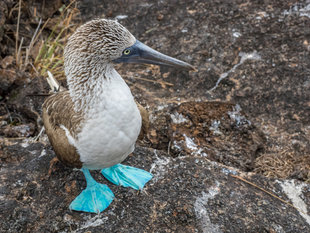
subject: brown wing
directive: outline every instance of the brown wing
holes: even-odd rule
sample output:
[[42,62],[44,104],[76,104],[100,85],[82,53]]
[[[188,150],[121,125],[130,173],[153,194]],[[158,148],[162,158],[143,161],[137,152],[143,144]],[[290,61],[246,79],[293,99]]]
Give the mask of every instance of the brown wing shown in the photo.
[[137,106],[140,112],[142,119],[142,125],[139,136],[138,137],[139,140],[142,140],[147,133],[149,129],[149,115],[146,109],[136,101]]
[[75,147],[69,143],[65,130],[60,127],[62,125],[66,127],[74,139],[78,132],[80,124],[83,118],[81,112],[75,112],[73,103],[69,95],[69,91],[57,92],[59,93],[54,94],[46,99],[43,105],[43,120],[46,132],[56,154],[59,160],[63,162],[66,165],[72,167],[81,168],[82,164],[80,160],[80,157]]

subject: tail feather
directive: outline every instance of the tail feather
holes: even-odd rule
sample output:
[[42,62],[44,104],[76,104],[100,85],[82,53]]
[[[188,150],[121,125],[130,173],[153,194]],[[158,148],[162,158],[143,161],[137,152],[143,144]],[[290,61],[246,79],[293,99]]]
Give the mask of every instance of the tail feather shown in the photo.
[[47,81],[50,87],[53,92],[59,92],[61,89],[61,87],[57,80],[56,80],[50,71],[47,71],[48,77],[47,76]]

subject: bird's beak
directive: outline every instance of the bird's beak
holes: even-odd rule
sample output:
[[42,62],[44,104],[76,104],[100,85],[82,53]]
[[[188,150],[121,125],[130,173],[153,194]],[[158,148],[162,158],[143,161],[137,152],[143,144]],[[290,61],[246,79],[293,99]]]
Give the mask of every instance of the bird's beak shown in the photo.
[[[114,60],[114,62],[119,63],[123,62],[128,63],[145,63],[149,64],[162,65],[166,66],[175,67],[186,70],[192,71],[196,70],[195,67],[187,63],[182,61],[163,54],[153,49],[148,46],[137,40],[136,40],[135,44],[132,46],[124,50],[123,55],[119,58]],[[127,51],[127,56],[126,54]]]

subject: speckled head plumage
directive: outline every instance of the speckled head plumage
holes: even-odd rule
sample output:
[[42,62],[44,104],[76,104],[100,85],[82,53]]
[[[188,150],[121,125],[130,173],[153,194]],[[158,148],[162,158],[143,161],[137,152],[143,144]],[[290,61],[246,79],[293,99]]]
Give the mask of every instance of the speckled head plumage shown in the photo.
[[102,92],[102,85],[98,85],[95,83],[102,83],[104,79],[110,76],[108,74],[114,66],[111,64],[113,60],[122,56],[124,49],[133,45],[136,41],[135,37],[124,27],[116,21],[104,19],[96,19],[81,25],[69,38],[64,53],[64,67],[71,98],[75,104],[76,110],[88,108],[90,101],[94,100],[98,93]]
[[102,19],[95,19],[84,24],[78,28],[68,40],[65,50],[64,55],[65,61],[69,66],[68,62],[73,56],[77,56],[79,59],[94,60],[101,63],[106,62],[104,63],[110,62],[115,59],[121,56],[124,49],[133,45],[136,40],[134,36],[124,27],[116,21],[112,20]]

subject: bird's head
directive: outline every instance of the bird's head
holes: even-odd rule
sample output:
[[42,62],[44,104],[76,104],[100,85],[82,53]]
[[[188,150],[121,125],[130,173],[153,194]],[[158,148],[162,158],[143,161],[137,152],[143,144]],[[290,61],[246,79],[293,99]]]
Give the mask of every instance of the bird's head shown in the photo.
[[175,67],[187,70],[195,70],[195,68],[189,64],[156,51],[139,41],[124,27],[116,21],[103,19],[95,19],[79,27],[73,35],[69,39],[65,51],[65,66],[68,62],[73,63],[77,62],[71,58],[79,59],[79,61],[83,61],[91,66],[93,62],[94,65],[110,63],[143,63],[161,65]]

